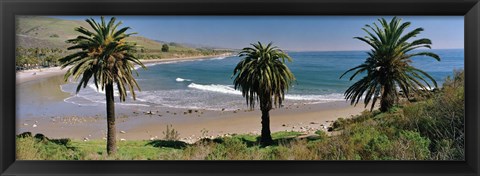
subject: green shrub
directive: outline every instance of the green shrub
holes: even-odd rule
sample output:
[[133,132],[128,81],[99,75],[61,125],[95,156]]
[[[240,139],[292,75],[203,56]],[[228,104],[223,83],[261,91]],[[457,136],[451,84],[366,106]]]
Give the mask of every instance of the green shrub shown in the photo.
[[393,145],[394,145],[395,151],[392,156],[396,159],[403,160],[425,160],[430,158],[430,149],[429,151],[430,140],[421,136],[420,133],[412,131],[401,131],[398,140],[395,141]]
[[293,142],[292,140],[288,146],[289,151],[290,150],[287,154],[290,156],[286,158],[289,160],[314,160],[318,159],[318,154],[315,152],[318,152],[311,147],[313,146],[309,146],[307,140],[294,140]]
[[394,158],[390,155],[392,150],[396,150],[393,147],[392,143],[388,137],[384,134],[379,134],[381,135],[374,136],[368,143],[365,147],[364,152],[362,159],[367,160],[390,160]]
[[355,116],[351,118],[338,118],[332,125],[333,130],[341,130],[345,128],[347,126],[351,124],[364,122],[365,121],[374,117],[381,112],[377,111],[379,110],[371,111],[365,110],[359,115]]
[[314,132],[316,133],[315,134],[319,135],[319,139],[321,139],[322,140],[327,138],[328,136],[326,132],[322,130],[318,130]]
[[269,147],[265,149],[264,150],[264,154],[263,159],[268,160],[285,160],[289,159],[289,150],[287,147],[281,146],[277,146],[279,147]]
[[335,131],[336,130],[344,129],[342,128],[346,125],[347,121],[343,118],[338,118],[337,121],[336,119],[332,125],[332,127]]
[[167,44],[163,44],[161,50],[163,52],[168,52],[169,50],[169,46]]
[[30,136],[22,138],[22,137],[16,139],[16,144],[17,148],[16,149],[17,159],[20,160],[75,160],[80,158],[80,154],[73,149],[70,145],[70,143],[65,143],[65,145],[56,143],[51,141],[47,139],[40,139]]
[[349,136],[345,135],[339,135],[339,136],[328,138],[329,140],[319,142],[315,143],[314,148],[317,151],[318,159],[327,160],[353,160],[358,159],[358,158],[355,151],[355,146],[353,142],[349,139]]
[[[176,159],[185,160],[203,160],[208,159],[209,154],[212,152],[213,148],[215,148],[217,144],[216,144],[212,142],[200,142],[202,143],[198,143],[192,146],[189,146],[183,150],[181,156],[176,156],[175,160]],[[173,156],[169,155],[170,154],[164,154],[168,157],[164,157],[162,158],[167,159],[171,159],[173,158],[168,158]]]
[[214,147],[212,151],[207,157],[207,159],[212,160],[240,160],[249,158],[246,144],[241,141],[241,140],[234,138],[225,138],[223,143],[222,144],[218,144]]

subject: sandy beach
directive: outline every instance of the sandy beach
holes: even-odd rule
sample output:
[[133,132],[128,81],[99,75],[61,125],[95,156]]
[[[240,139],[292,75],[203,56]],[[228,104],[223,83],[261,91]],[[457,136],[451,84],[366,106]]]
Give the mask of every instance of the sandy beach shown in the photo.
[[[261,124],[261,110],[256,110],[252,111],[246,110],[227,111],[195,110],[170,108],[141,108],[137,109],[130,109],[131,112],[125,111],[119,113],[118,109],[116,117],[118,140],[139,140],[162,139],[167,125],[171,125],[180,133],[180,137],[183,141],[190,142],[194,142],[201,137],[215,138],[214,137],[236,134],[260,134]],[[318,130],[322,130],[326,131],[333,121],[341,117],[347,118],[360,113],[365,110],[361,105],[354,107],[345,102],[329,102],[329,103],[297,105],[292,105],[277,109],[271,110],[271,128],[272,132],[283,131],[299,131],[307,134],[311,134]],[[106,130],[106,120],[104,114],[100,114],[93,116],[73,116],[42,118],[33,118],[25,120],[20,120],[17,124],[18,126],[17,133],[29,131],[33,133],[41,133],[52,138],[70,138],[80,140],[86,140],[105,139]]]
[[16,72],[16,83],[17,85],[28,82],[32,81],[37,80],[48,78],[54,76],[64,75],[67,70],[68,69],[61,69],[61,67],[49,67],[51,68],[33,69]]

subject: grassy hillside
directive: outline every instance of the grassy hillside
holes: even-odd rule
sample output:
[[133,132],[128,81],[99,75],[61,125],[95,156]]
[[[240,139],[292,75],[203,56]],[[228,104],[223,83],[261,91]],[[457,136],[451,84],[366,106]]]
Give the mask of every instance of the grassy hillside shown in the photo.
[[84,26],[87,24],[85,22],[77,21],[70,21],[44,17],[18,17],[16,20],[16,27],[17,47],[32,48],[65,48],[68,46],[64,39],[73,38],[75,35],[75,31],[72,30],[78,26]]
[[[73,30],[77,27],[82,26],[88,29],[91,29],[86,21],[74,20],[65,20],[47,17],[35,16],[21,16],[16,18],[16,28],[17,48],[22,48],[26,50],[35,48],[48,49],[59,49],[65,51],[70,45],[64,41],[76,37],[79,33]],[[138,56],[141,59],[156,59],[178,57],[199,56],[220,54],[226,52],[225,50],[205,49],[201,48],[194,48],[171,42],[171,43],[164,43],[149,39],[141,36],[141,33],[127,38],[128,42],[136,43],[139,49]],[[162,52],[162,44],[167,44],[169,48],[168,52]],[[135,26],[130,26],[132,29],[128,32],[135,32]],[[56,55],[63,55],[66,53],[62,52],[60,53],[56,53]],[[24,56],[27,57],[36,57],[34,56]],[[34,62],[39,62],[37,61],[31,61]],[[28,63],[31,64],[36,64],[34,63]],[[33,59],[37,60],[41,59]]]
[[[91,29],[86,21],[66,20],[46,17],[34,16],[22,16],[17,18],[17,23],[16,28],[17,36],[19,40],[19,46],[27,48],[39,47],[37,48],[51,47],[65,48],[69,45],[64,40],[75,38],[79,33],[73,30],[77,27],[82,26],[88,29]],[[143,47],[147,49],[156,49],[160,50],[162,43],[143,37],[139,33],[139,35],[129,38],[129,42],[134,42]],[[187,49],[193,50],[193,48],[187,48],[179,46],[179,49],[183,50]],[[136,31],[133,26],[130,32]]]

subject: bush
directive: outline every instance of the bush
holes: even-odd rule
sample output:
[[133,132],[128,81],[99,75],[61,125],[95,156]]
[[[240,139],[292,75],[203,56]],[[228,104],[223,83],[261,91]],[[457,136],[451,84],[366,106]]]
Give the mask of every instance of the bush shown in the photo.
[[365,121],[374,117],[380,113],[378,110],[372,111],[365,110],[359,115],[355,116],[351,118],[338,118],[332,125],[333,130],[341,130],[345,128],[345,126],[347,126],[354,123],[360,123]]
[[328,136],[326,132],[322,130],[318,130],[314,132],[316,133],[315,134],[319,135],[319,139],[321,139],[322,140],[327,138]]
[[165,137],[164,138],[165,140],[170,141],[174,141],[179,140],[179,135],[180,135],[178,131],[175,130],[172,126],[173,125],[167,125],[166,128],[167,129],[163,132],[162,132]]
[[312,146],[309,146],[307,140],[294,140],[296,141],[291,141],[289,145],[287,146],[290,151],[286,154],[290,155],[285,159],[292,160],[316,160],[318,157],[317,151],[315,150],[313,150]]
[[312,150],[316,150],[317,158],[317,159],[326,160],[352,160],[359,159],[359,158],[356,154],[355,149],[356,151],[355,146],[351,140],[350,141],[349,136],[345,135],[341,135],[330,138],[328,138],[329,140],[314,143],[313,147],[312,145]]
[[169,50],[169,46],[167,44],[163,44],[161,50],[163,52],[168,52]]
[[177,159],[186,160],[203,160],[207,159],[209,155],[213,149],[217,144],[209,142],[201,142],[203,143],[198,143],[192,146],[188,146],[187,148],[182,151],[182,156],[179,158]]
[[[438,159],[447,157],[451,160],[464,160],[464,114],[465,110],[464,87],[464,71],[454,71],[454,75],[453,78],[447,78],[441,90],[428,100],[410,105],[405,107],[404,110],[406,118],[411,120],[408,126],[403,129],[416,130],[422,135],[431,140],[430,150],[432,151],[432,159]],[[450,151],[450,154],[446,154],[445,151]],[[447,145],[451,148],[446,148]]]
[[444,140],[437,141],[434,146],[432,155],[431,159],[436,160],[454,160],[458,158],[463,158],[461,157],[465,155],[464,154],[463,150],[457,150],[455,146],[455,142],[450,139],[442,139]]
[[288,148],[283,146],[278,146],[280,147],[274,147],[266,148],[264,152],[264,157],[261,159],[270,160],[286,160],[290,157],[287,155],[289,154],[289,150]]
[[214,147],[212,151],[207,157],[207,159],[212,160],[244,160],[249,158],[252,156],[249,156],[246,144],[241,141],[240,139],[234,138],[225,138],[223,143],[222,144],[218,144]]
[[336,130],[344,129],[342,128],[346,125],[347,121],[343,118],[338,118],[337,121],[336,119],[332,125],[332,127],[335,131]]
[[429,151],[430,140],[421,136],[420,133],[412,131],[402,131],[401,130],[400,135],[398,140],[393,143],[395,151],[393,154],[394,159],[404,160],[425,160],[430,158],[430,149]]
[[394,158],[390,155],[393,149],[394,150],[392,143],[388,137],[384,134],[380,134],[373,137],[368,143],[365,147],[364,152],[362,159],[367,160],[390,160]]
[[[27,137],[17,137],[16,142],[16,155],[18,160],[75,160],[80,158],[80,154],[74,150],[74,148],[70,146],[70,143],[68,142],[61,144],[54,142],[45,138],[41,139],[29,136]],[[60,141],[65,141],[63,140],[57,140]]]

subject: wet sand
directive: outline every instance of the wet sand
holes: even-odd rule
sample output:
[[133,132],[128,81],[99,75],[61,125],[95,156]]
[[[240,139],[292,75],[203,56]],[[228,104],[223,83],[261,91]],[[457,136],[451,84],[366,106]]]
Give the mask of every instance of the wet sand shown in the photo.
[[[225,111],[197,110],[182,109],[168,108],[157,108],[147,107],[131,108],[131,113],[124,112],[129,108],[123,109],[123,113],[117,113],[116,119],[117,127],[117,136],[118,140],[122,139],[129,140],[139,140],[162,139],[167,125],[172,125],[180,134],[180,138],[184,141],[189,142],[193,142],[197,140],[201,137],[208,137],[210,138],[227,135],[248,133],[255,134],[259,134],[261,129],[261,110],[248,111],[250,110]],[[271,128],[272,132],[283,131],[299,131],[307,134],[313,133],[317,130],[327,130],[333,121],[340,117],[347,118],[360,113],[365,110],[362,106],[354,107],[345,102],[331,102],[319,104],[293,105],[278,109],[271,110]],[[38,118],[31,118],[24,120],[20,120],[17,124],[17,133],[28,131],[35,133],[41,133],[52,138],[70,138],[80,140],[85,140],[104,139],[106,134],[106,119],[104,114],[92,116],[58,116]]]

